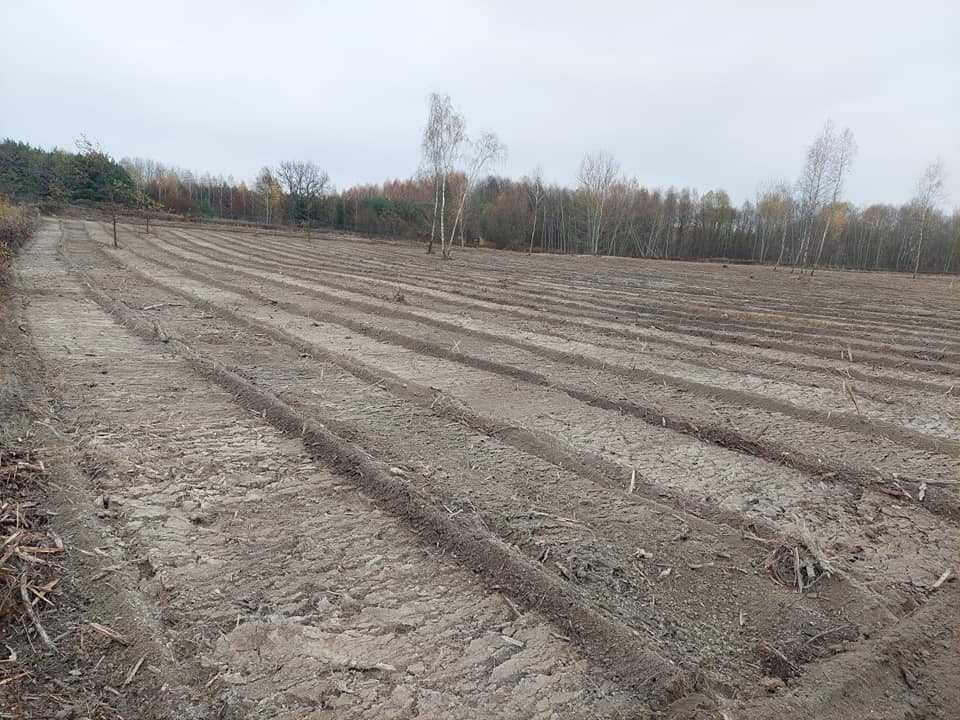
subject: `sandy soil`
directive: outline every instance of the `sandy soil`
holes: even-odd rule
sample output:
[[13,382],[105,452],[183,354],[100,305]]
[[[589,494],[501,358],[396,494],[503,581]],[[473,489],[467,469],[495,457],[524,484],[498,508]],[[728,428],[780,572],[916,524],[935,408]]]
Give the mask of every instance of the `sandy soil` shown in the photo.
[[[306,718],[563,717],[951,717],[960,700],[954,677],[960,662],[956,582],[960,542],[960,429],[954,384],[960,371],[960,307],[947,279],[823,272],[811,279],[760,268],[462,251],[446,263],[407,246],[326,235],[310,239],[179,226],[121,228],[119,250],[100,223],[48,219],[17,261],[5,307],[22,347],[24,383],[55,480],[49,492],[68,548],[96,545],[95,560],[68,551],[73,609],[65,628],[103,621],[129,640],[80,666],[102,717],[123,717],[139,704],[158,717]],[[2,685],[22,709],[36,675]],[[44,708],[81,708],[68,694]],[[20,662],[34,652],[23,628]],[[146,669],[122,683],[140,656]],[[37,665],[56,678],[54,657]]]

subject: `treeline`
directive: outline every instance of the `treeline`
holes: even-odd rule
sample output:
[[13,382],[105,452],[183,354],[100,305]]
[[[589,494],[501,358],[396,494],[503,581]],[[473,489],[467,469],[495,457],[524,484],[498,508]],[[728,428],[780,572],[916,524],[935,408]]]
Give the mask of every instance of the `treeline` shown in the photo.
[[60,149],[46,150],[8,139],[0,143],[0,194],[19,201],[65,203],[89,202],[98,203],[114,202],[125,205],[134,205],[137,201],[134,182],[124,168],[95,144],[82,137],[77,143],[77,152],[70,152]]
[[[488,176],[471,191],[461,229],[466,243],[478,238],[498,248],[559,253],[579,253],[677,259],[726,259],[731,261],[789,265],[800,263],[805,226],[812,222],[818,244],[827,229],[820,264],[843,268],[911,271],[914,267],[922,220],[925,226],[920,270],[924,272],[960,272],[960,209],[948,214],[936,209],[926,211],[915,201],[901,205],[877,204],[861,207],[843,201],[820,208],[811,220],[804,217],[801,203],[786,184],[773,184],[736,207],[721,188],[702,193],[690,188],[649,189],[634,181],[617,181],[609,190],[598,235],[591,237],[591,201],[585,190],[543,185],[534,178],[512,179]],[[365,232],[422,238],[429,236],[433,206],[433,188],[430,180],[409,180],[352,188],[342,193],[349,227]]]
[[[453,245],[482,241],[486,245],[523,251],[685,259],[711,259],[789,265],[818,265],[857,269],[913,270],[918,264],[922,272],[960,272],[960,210],[945,213],[920,182],[916,198],[902,205],[878,204],[860,207],[841,199],[843,172],[821,144],[844,140],[828,127],[811,147],[800,182],[769,182],[750,198],[736,205],[722,188],[701,192],[691,188],[650,188],[624,176],[610,155],[599,153],[585,157],[576,188],[544,184],[538,171],[518,180],[495,176],[471,177],[468,166],[442,169],[449,199],[442,216]],[[96,146],[81,141],[77,152],[47,151],[8,139],[0,145],[0,194],[27,200],[121,202],[129,206],[152,206],[187,215],[299,227],[333,227],[380,235],[427,241],[436,230],[437,180],[435,168],[412,178],[335,190],[318,163],[289,161],[261,171],[252,183],[186,170],[143,159],[114,160]]]
[[351,188],[337,193],[330,184],[329,176],[316,162],[286,161],[273,168],[263,167],[252,184],[206,173],[200,174],[147,159],[125,158],[119,162],[129,175],[138,191],[158,205],[182,215],[195,215],[262,224],[277,224],[298,227],[332,227],[397,237],[422,237],[429,223],[426,206],[416,191],[412,193],[413,200],[405,199],[411,193],[403,188],[411,183],[397,182]]

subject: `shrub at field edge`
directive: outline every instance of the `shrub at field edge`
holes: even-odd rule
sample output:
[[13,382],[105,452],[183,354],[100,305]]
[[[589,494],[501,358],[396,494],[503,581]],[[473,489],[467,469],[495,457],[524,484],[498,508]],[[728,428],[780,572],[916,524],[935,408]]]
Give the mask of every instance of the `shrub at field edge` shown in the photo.
[[35,230],[38,218],[38,214],[35,208],[13,205],[0,196],[0,271],[8,265],[14,249],[28,238]]

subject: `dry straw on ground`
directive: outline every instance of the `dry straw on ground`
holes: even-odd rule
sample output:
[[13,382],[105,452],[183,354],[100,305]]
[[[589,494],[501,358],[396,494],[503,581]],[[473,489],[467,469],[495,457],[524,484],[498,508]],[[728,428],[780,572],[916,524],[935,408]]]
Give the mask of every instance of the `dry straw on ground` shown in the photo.
[[43,464],[32,451],[20,448],[0,448],[0,548],[0,626],[10,625],[25,616],[41,642],[48,649],[54,649],[54,643],[44,628],[41,617],[44,608],[54,606],[54,598],[59,583],[56,561],[64,552],[64,543],[53,531],[45,527],[47,515],[38,503],[30,499],[36,492],[46,472]]

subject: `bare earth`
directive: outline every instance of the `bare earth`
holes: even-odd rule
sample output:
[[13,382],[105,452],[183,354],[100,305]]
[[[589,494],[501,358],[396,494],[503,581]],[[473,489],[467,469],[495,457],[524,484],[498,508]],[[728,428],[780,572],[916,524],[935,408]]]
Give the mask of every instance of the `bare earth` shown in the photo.
[[[60,682],[63,699],[46,693],[43,708],[62,717],[281,718],[955,718],[960,707],[960,599],[954,579],[960,567],[960,304],[952,279],[827,272],[799,279],[782,269],[461,251],[450,262],[422,254],[422,248],[327,235],[310,238],[175,225],[121,228],[119,250],[104,224],[48,218],[14,265],[3,328],[18,345],[18,371],[48,467],[53,522],[67,543],[70,613],[43,609],[70,655],[59,667],[25,622],[14,642],[19,664],[36,662],[36,669],[2,684],[9,713],[45,718],[30,700]],[[124,645],[82,634],[92,621],[122,633]]]

